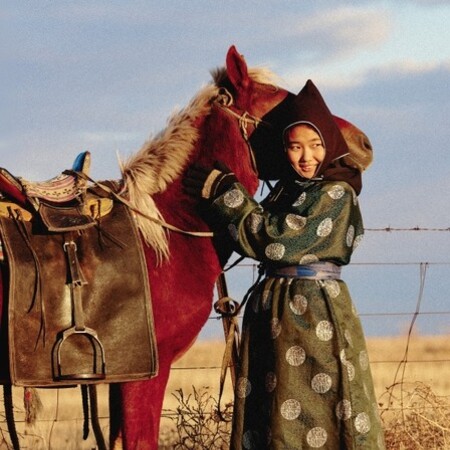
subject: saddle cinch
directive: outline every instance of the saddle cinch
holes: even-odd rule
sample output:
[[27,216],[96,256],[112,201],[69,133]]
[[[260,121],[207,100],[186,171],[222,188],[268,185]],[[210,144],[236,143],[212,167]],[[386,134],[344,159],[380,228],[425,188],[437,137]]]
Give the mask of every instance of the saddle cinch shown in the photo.
[[0,248],[3,252],[2,272],[8,274],[8,305],[2,320],[1,328],[8,331],[7,348],[0,348],[0,361],[9,360],[9,365],[0,364],[0,380],[19,386],[62,386],[129,381],[149,378],[157,374],[157,354],[147,270],[141,240],[129,208],[106,192],[118,188],[115,182],[105,182],[107,190],[87,181],[91,155],[87,151],[76,158],[73,169],[43,183],[34,183],[13,176],[4,169],[0,169]]

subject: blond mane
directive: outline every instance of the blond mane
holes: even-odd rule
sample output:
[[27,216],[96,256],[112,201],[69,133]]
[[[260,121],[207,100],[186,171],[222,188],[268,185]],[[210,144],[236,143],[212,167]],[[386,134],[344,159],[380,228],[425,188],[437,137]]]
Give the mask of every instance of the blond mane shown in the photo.
[[[173,113],[168,119],[166,128],[156,135],[152,137],[133,155],[120,162],[120,167],[128,199],[136,213],[137,224],[146,243],[154,249],[159,262],[169,257],[168,231],[160,224],[163,219],[151,195],[164,191],[170,183],[180,176],[188,161],[199,137],[199,131],[193,124],[200,118],[205,117],[210,113],[212,101],[219,93],[219,86],[226,76],[226,70],[222,68],[211,72],[214,84],[209,84],[202,88],[192,99],[186,107]],[[249,69],[249,76],[257,83],[272,84],[275,78],[271,72],[265,69]]]

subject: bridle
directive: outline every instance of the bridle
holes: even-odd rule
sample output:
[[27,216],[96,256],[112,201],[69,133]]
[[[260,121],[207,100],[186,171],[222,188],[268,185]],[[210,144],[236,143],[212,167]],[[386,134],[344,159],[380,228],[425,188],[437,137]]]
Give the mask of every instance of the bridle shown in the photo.
[[229,114],[238,119],[239,128],[242,136],[247,145],[249,151],[252,167],[256,175],[258,175],[258,171],[257,167],[255,154],[250,142],[248,129],[248,125],[253,125],[255,130],[259,125],[265,123],[262,119],[248,113],[248,111],[237,112],[232,108],[234,104],[234,99],[231,93],[225,87],[220,87],[218,94],[214,100],[215,104]]

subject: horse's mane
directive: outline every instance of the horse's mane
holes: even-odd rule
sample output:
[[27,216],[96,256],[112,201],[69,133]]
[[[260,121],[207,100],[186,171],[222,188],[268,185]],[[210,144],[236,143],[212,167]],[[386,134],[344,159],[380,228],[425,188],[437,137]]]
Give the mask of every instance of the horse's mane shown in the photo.
[[[169,256],[169,250],[167,230],[160,224],[163,219],[151,195],[164,191],[170,183],[180,176],[190,158],[199,137],[199,132],[195,125],[197,120],[207,116],[211,110],[212,101],[219,93],[219,88],[226,78],[226,68],[219,68],[212,71],[213,82],[202,88],[192,99],[187,106],[174,112],[168,119],[166,128],[145,142],[138,152],[124,160],[120,163],[123,181],[129,201],[136,213],[137,223],[145,242],[154,249],[159,261]],[[256,82],[266,84],[272,84],[276,76],[264,68],[249,68],[249,76]]]

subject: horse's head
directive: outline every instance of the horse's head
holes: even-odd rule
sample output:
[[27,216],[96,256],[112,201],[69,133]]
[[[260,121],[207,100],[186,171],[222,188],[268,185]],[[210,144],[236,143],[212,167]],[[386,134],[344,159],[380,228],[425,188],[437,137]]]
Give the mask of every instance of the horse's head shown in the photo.
[[[249,69],[243,58],[232,45],[227,54],[225,68],[218,70],[213,74],[214,82],[206,86],[197,93],[188,105],[171,116],[165,129],[146,142],[138,152],[122,162],[122,174],[129,201],[135,210],[141,212],[137,216],[138,225],[147,244],[154,249],[160,258],[168,257],[169,252],[166,231],[159,223],[163,218],[154,200],[154,196],[172,195],[174,190],[181,190],[181,181],[185,169],[194,161],[210,165],[216,160],[221,160],[233,170],[237,177],[252,195],[256,191],[258,184],[258,177],[249,139],[262,117],[282,101],[289,93],[274,84],[276,77],[267,70],[261,69]],[[177,198],[188,201],[181,193]]]
[[[229,149],[222,148],[222,152],[214,152],[220,159],[232,168],[239,180],[253,193],[257,185],[258,165],[249,140],[256,128],[266,126],[262,118],[285,99],[289,95],[288,91],[276,85],[277,77],[267,69],[261,68],[249,68],[243,56],[239,54],[235,47],[231,45],[226,57],[226,66],[212,73],[216,85],[219,89],[219,94],[214,105],[223,111],[220,115],[220,123],[215,125],[228,133],[227,138],[223,136],[217,136],[218,129],[214,135],[218,146],[228,143]],[[230,130],[240,132],[235,135],[230,148]],[[225,125],[231,121],[236,122],[234,127]]]
[[262,117],[282,101],[288,94],[288,92],[276,85],[277,78],[273,73],[266,69],[262,68],[248,68],[243,56],[239,54],[233,45],[228,51],[226,58],[226,70],[225,77],[217,84],[229,89],[234,101],[232,106],[236,111],[246,112],[253,117],[260,118]]

